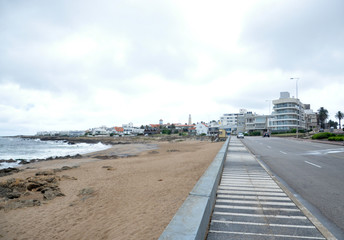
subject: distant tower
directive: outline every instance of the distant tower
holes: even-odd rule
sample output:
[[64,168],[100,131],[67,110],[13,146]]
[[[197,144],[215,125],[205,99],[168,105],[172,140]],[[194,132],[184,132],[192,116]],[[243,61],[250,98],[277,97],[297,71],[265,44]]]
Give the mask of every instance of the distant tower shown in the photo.
[[163,125],[163,119],[160,119],[159,121],[159,125]]
[[191,118],[191,114],[189,114],[188,126],[189,125],[193,124],[192,123]]

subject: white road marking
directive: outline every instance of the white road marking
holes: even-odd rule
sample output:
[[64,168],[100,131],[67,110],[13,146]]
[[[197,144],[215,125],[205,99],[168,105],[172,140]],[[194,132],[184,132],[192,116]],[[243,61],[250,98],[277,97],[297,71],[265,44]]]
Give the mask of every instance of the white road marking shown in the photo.
[[[255,187],[270,188],[268,187],[274,188],[281,189],[275,186],[277,185],[270,184],[266,182],[251,182],[247,181],[245,182],[239,181],[241,182],[233,181],[229,182],[231,183],[224,183],[222,182],[220,186],[221,186],[225,185],[232,186],[234,184],[236,184],[236,186],[243,186],[243,188],[246,184],[247,185],[251,183],[251,185],[249,186]],[[225,187],[227,186],[223,186]]]
[[229,194],[237,194],[241,195],[245,194],[248,195],[252,195],[269,196],[288,196],[283,192],[261,192],[263,191],[258,192],[252,191],[253,192],[243,191],[238,191],[224,190],[220,190],[220,189],[216,192],[220,193]]
[[290,238],[295,239],[295,238],[304,239],[321,239],[325,240],[325,238],[321,237],[315,237],[309,236],[311,237],[306,236],[290,235],[271,234],[256,233],[240,232],[220,231],[214,230],[209,230],[209,233],[214,233],[231,234],[246,235],[257,236],[261,236],[278,237]]
[[231,187],[240,187],[248,189],[255,189],[255,190],[259,189],[263,190],[270,189],[274,190],[275,189],[279,190],[278,186],[274,185],[265,185],[261,184],[257,185],[252,185],[254,184],[249,185],[248,183],[246,184],[238,184],[234,182],[230,182],[232,183],[221,183],[222,186]]
[[260,196],[256,196],[238,195],[233,195],[217,194],[218,198],[233,199],[251,199],[268,200],[285,201],[290,201],[289,197],[278,197]]
[[321,150],[309,151],[304,154],[305,155],[323,155],[336,153],[340,153],[344,152],[344,148],[338,148],[336,149],[327,149]]
[[270,211],[268,210],[275,211],[280,211],[295,212],[299,212],[301,211],[297,208],[282,208],[264,207],[257,207],[241,206],[223,205],[219,204],[215,204],[215,208],[235,209],[253,210],[257,210]]
[[300,216],[282,215],[272,215],[256,214],[238,213],[225,212],[215,211],[214,211],[213,215],[221,215],[236,216],[240,216],[255,217],[272,218],[278,218],[295,219],[305,220],[308,219],[304,216]]
[[231,190],[235,190],[252,191],[256,191],[273,192],[284,192],[280,189],[276,188],[272,189],[268,188],[252,187],[245,187],[237,186],[239,187],[234,187],[230,185],[225,184],[221,184],[221,186],[225,186],[227,188],[225,189]]
[[248,204],[252,204],[267,205],[271,205],[288,206],[297,206],[294,203],[290,202],[274,202],[272,201],[266,202],[259,200],[261,201],[249,200],[250,201],[244,200],[231,200],[223,199],[219,199],[215,201],[219,203],[233,203]]
[[238,180],[242,179],[246,180],[250,179],[259,180],[271,180],[271,178],[266,176],[232,176],[226,175],[224,179],[227,180]]
[[282,151],[279,151],[283,154],[288,154]]
[[313,163],[306,161],[305,160],[306,163],[314,166],[319,168],[323,168],[322,167]]
[[271,149],[271,146],[268,145],[267,147]]
[[212,220],[212,222],[215,222],[229,224],[233,224],[250,225],[263,226],[280,227],[284,227],[301,228],[310,228],[314,229],[315,227],[316,226],[302,225],[296,225],[280,224],[262,223],[245,222],[233,221],[216,220]]

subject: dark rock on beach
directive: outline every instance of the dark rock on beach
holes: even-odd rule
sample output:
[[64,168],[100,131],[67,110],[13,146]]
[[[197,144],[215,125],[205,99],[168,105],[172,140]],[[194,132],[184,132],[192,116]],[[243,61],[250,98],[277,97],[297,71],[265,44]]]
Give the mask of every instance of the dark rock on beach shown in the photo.
[[31,162],[23,159],[22,158],[19,162],[19,164],[25,165],[23,164],[28,164]]
[[1,158],[0,163],[6,162],[7,163],[13,163],[17,161],[17,160],[12,159],[6,160],[2,159]]
[[14,159],[6,160],[0,160],[0,162],[5,162],[10,163],[17,162],[22,165],[32,163],[34,162],[47,161],[61,159],[78,159],[82,158],[82,156],[81,154],[77,154],[75,155],[70,155],[62,156],[50,157],[43,159],[33,159],[29,160],[21,159],[12,160]]
[[45,176],[49,175],[53,175],[56,173],[53,171],[40,171],[35,174],[37,176],[44,175]]
[[[63,175],[62,177],[55,175],[55,173],[67,170],[72,169],[72,167],[65,166],[59,169],[43,171],[36,172],[35,176],[27,177],[26,179],[16,178],[11,178],[0,182],[0,209],[5,209],[9,210],[18,208],[27,207],[37,206],[41,205],[41,201],[46,201],[51,200],[57,197],[65,196],[61,191],[59,187],[59,182],[62,180],[78,180],[74,177]],[[86,198],[90,196],[93,192],[88,191],[84,191],[81,195],[86,195]],[[19,171],[19,169],[15,169],[12,171]],[[3,173],[6,170],[1,169]],[[10,171],[7,168],[6,171]]]
[[20,172],[21,170],[17,168],[16,168],[8,167],[10,168],[0,169],[0,177],[7,176],[5,175],[10,175],[14,173]]

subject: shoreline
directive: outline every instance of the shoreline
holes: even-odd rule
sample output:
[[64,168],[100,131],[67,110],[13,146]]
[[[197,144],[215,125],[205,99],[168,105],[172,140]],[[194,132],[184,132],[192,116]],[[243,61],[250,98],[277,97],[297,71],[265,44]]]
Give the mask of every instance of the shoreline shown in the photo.
[[86,161],[93,161],[109,159],[113,159],[131,157],[137,156],[139,154],[144,151],[153,150],[157,148],[157,143],[126,143],[131,145],[129,148],[133,148],[129,151],[126,147],[121,147],[121,145],[112,145],[107,149],[95,151],[83,154],[79,154],[71,155],[50,157],[41,159],[20,159],[0,160],[0,165],[2,162],[7,163],[11,163],[19,161],[15,167],[0,168],[0,177],[10,175],[19,171],[22,171],[26,169],[33,168],[37,165],[42,162],[49,162],[54,161],[62,163],[62,162],[68,166],[70,165],[69,162],[71,163],[75,160],[89,159]]
[[171,141],[175,141],[194,140],[207,141],[211,139],[211,137],[205,136],[181,136],[173,134],[174,135],[167,135],[158,134],[154,135],[146,136],[141,135],[135,136],[124,136],[120,137],[100,136],[82,136],[78,137],[56,136],[41,136],[31,135],[32,136],[25,135],[14,136],[18,138],[29,139],[39,139],[42,141],[65,141],[71,144],[80,143],[98,143],[100,142],[104,144],[114,145],[119,144],[143,143],[152,142]]
[[[57,186],[63,196],[58,196],[48,201],[43,199],[42,194],[36,191],[27,191],[22,197],[29,198],[39,194],[40,200],[40,206],[24,207],[11,210],[0,210],[0,239],[26,238],[33,239],[157,239],[168,224],[191,190],[212,161],[223,144],[222,142],[213,143],[209,141],[184,140],[186,141],[174,141],[154,142],[148,145],[148,149],[144,150],[147,145],[137,144],[126,144],[114,145],[110,149],[91,154],[80,159],[64,160],[55,160],[30,164],[30,168],[18,173],[0,178],[3,183],[13,179],[18,179],[10,181],[20,183],[19,179],[36,179],[56,179]],[[112,157],[116,154],[129,154],[132,156],[120,158]],[[98,159],[91,156],[105,156],[105,159]],[[56,169],[53,175],[35,175],[38,174],[52,174],[52,169]]]

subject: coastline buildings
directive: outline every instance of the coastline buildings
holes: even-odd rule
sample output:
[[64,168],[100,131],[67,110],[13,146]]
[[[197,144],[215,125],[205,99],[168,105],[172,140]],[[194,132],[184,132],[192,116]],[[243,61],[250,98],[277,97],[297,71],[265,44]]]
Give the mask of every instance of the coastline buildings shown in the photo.
[[243,132],[244,122],[244,118],[246,114],[250,113],[252,112],[247,112],[247,110],[245,109],[241,109],[240,108],[239,113],[229,113],[223,114],[220,118],[219,124],[221,129],[225,129],[228,132],[234,133],[239,132]]
[[270,127],[270,123],[271,115],[264,115],[254,114],[250,113],[252,114],[247,114],[245,117],[245,132],[254,132],[258,131],[262,133],[265,132],[269,132],[271,131]]
[[317,130],[319,129],[318,118],[318,113],[312,111],[314,110],[310,109],[310,104],[304,104],[305,110],[305,121],[306,129],[311,130]]
[[227,134],[236,134],[240,132],[248,132],[246,133],[258,132],[262,133],[267,132],[284,132],[294,130],[319,130],[317,113],[310,108],[310,104],[303,104],[298,98],[290,97],[290,92],[280,92],[280,98],[273,101],[273,112],[269,115],[263,115],[254,113],[245,109],[240,109],[238,113],[226,113],[220,116],[220,120],[213,120],[207,123],[203,122],[192,125],[191,114],[189,114],[188,123],[183,124],[179,123],[171,123],[164,124],[162,119],[159,120],[159,124],[151,124],[139,127],[134,127],[133,123],[123,124],[122,127],[116,127],[108,128],[104,126],[97,128],[93,128],[86,131],[64,131],[38,132],[37,135],[64,136],[115,136],[132,135],[157,134],[166,132],[193,135],[206,135],[211,136],[217,134],[221,129],[226,130]]
[[269,120],[271,116],[272,115],[261,115],[251,112],[253,111],[248,111],[245,109],[241,109],[240,108],[239,113],[235,113],[225,114],[224,115],[220,117],[220,129],[224,129],[228,132],[231,133],[236,134],[240,132],[253,132],[258,131],[263,132],[268,131],[269,127]]
[[253,113],[244,109],[240,109],[238,113],[227,113],[220,117],[219,126],[220,129],[226,129],[227,132],[235,134],[242,132],[261,132],[259,133],[268,132],[281,132],[290,131],[294,129],[301,130],[312,130],[318,128],[317,115],[310,107],[310,104],[303,104],[298,98],[290,97],[290,92],[280,92],[280,98],[272,101],[273,105],[273,112],[269,115],[264,115]]
[[208,129],[209,129],[208,125],[204,124],[206,123],[200,122],[202,123],[197,123],[195,127],[196,129],[196,134],[199,135],[207,135],[208,133]]
[[273,105],[273,111],[271,121],[271,125],[270,127],[272,131],[288,131],[292,129],[306,130],[305,119],[305,111],[304,106],[299,99],[295,98],[291,98],[289,92],[280,92],[280,98],[272,101]]

